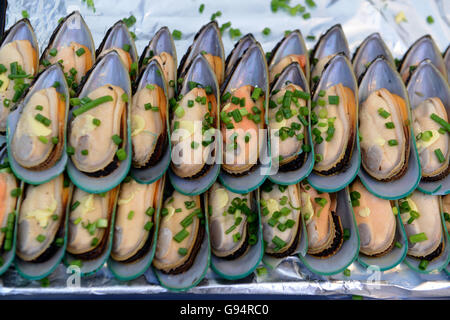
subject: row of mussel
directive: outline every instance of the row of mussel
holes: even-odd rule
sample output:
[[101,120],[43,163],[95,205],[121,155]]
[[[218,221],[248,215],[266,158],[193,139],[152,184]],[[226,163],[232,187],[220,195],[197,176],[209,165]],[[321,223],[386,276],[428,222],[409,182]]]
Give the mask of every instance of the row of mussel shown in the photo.
[[[219,29],[215,21],[202,27],[178,66],[174,42],[167,27],[159,29],[139,59],[132,37],[122,20],[109,29],[97,51],[86,23],[77,11],[62,19],[38,62],[38,44],[28,19],[17,22],[4,36],[0,46],[0,131],[6,131],[6,146],[1,150],[0,207],[2,262],[0,274],[7,270],[16,252],[15,267],[27,279],[42,279],[51,273],[63,258],[66,265],[78,265],[83,276],[93,274],[106,263],[118,279],[129,280],[144,274],[152,263],[159,282],[169,289],[188,289],[202,280],[210,264],[215,272],[226,279],[239,279],[251,274],[261,262],[275,266],[285,257],[296,254],[312,272],[324,275],[340,273],[356,259],[365,267],[377,265],[380,270],[389,270],[403,261],[420,273],[444,269],[450,260],[447,229],[450,195],[449,162],[449,122],[450,95],[444,59],[429,35],[420,39],[407,51],[398,74],[391,54],[378,33],[368,37],[355,52],[352,66],[347,41],[339,24],[329,29],[319,40],[310,57],[299,30],[293,31],[279,42],[268,57],[251,34],[242,37],[226,59]],[[449,49],[445,61],[450,63]]]

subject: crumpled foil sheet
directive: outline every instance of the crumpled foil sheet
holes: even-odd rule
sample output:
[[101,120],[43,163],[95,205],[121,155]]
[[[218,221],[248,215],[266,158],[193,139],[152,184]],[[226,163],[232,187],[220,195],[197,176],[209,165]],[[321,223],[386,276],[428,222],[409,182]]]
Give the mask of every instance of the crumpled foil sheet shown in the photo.
[[[159,28],[163,26],[182,31],[182,39],[176,42],[178,60],[180,60],[198,30],[209,21],[212,14],[219,10],[223,13],[217,19],[220,25],[231,20],[233,28],[239,28],[243,34],[251,32],[268,52],[284,35],[285,30],[300,29],[305,39],[307,35],[316,35],[316,41],[306,41],[307,47],[312,48],[321,34],[334,24],[342,23],[352,54],[366,36],[373,32],[379,32],[395,58],[401,58],[409,46],[422,35],[431,34],[442,52],[449,45],[450,33],[450,1],[442,0],[427,1],[347,0],[315,0],[318,7],[306,10],[311,13],[311,19],[305,20],[300,16],[292,17],[286,12],[271,13],[269,1],[252,0],[242,1],[237,0],[217,1],[209,0],[159,1],[131,0],[123,1],[95,0],[95,14],[82,0],[10,0],[8,4],[6,28],[21,19],[22,9],[28,12],[42,52],[59,19],[74,10],[79,10],[90,28],[96,45],[99,45],[107,29],[118,20],[133,14],[138,21],[129,29],[137,35],[136,45],[139,55]],[[444,271],[427,275],[420,274],[411,270],[403,263],[395,268],[381,274],[370,273],[355,261],[350,267],[351,277],[346,277],[342,274],[324,277],[315,275],[303,266],[297,257],[289,257],[265,276],[259,277],[253,274],[241,280],[229,281],[221,279],[210,270],[203,281],[188,292],[195,294],[275,294],[339,297],[343,295],[358,295],[366,297],[389,299],[450,298],[450,278]],[[123,295],[155,295],[168,292],[160,287],[152,271],[148,270],[146,274],[133,281],[123,282],[116,280],[106,266],[93,276],[82,278],[79,287],[67,287],[67,281],[70,276],[61,264],[50,277],[50,287],[43,288],[40,282],[24,280],[12,267],[0,279],[0,296],[23,295],[38,295],[73,296],[89,294],[98,295],[118,294]],[[230,52],[236,39],[232,40],[226,31],[223,38],[226,55]],[[400,12],[404,12],[407,21],[397,24],[394,17]],[[272,30],[270,36],[263,36],[262,31],[266,26]],[[434,24],[428,24],[425,18],[430,15],[434,18]],[[201,15],[198,10],[201,3],[205,4],[205,11]],[[304,5],[304,1],[291,0],[292,5],[300,4]]]

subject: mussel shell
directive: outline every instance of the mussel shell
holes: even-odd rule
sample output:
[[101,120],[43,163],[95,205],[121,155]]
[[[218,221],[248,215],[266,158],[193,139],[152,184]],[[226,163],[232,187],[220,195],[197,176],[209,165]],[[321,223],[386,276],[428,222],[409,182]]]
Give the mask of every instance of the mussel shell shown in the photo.
[[[407,89],[412,110],[419,106],[422,102],[430,98],[439,98],[445,108],[448,117],[450,114],[450,89],[447,82],[439,71],[430,60],[425,60],[420,62],[408,81]],[[450,179],[447,178],[449,168],[448,164],[450,152],[447,152],[446,159],[447,163],[446,164],[447,168],[443,171],[441,170],[424,181],[424,176],[419,186],[425,193],[430,193],[446,194],[450,189]],[[426,182],[431,180],[435,182]]]
[[[131,49],[127,52],[130,53],[131,63],[138,63],[138,55],[135,43],[125,23],[121,20],[119,20],[107,31],[103,39],[96,52],[97,60],[101,58],[104,51],[115,48],[123,49],[124,45],[129,45]],[[135,74],[131,77],[134,79],[137,74]],[[122,62],[126,67],[126,63],[122,61]]]
[[[125,91],[129,102],[126,111],[126,136],[123,140],[123,148],[126,152],[127,156],[125,160],[115,164],[112,170],[107,166],[104,171],[105,175],[100,177],[94,177],[80,171],[75,166],[71,159],[69,159],[67,169],[69,175],[72,181],[76,186],[85,191],[91,193],[100,193],[105,192],[114,188],[124,179],[128,172],[131,165],[131,132],[130,115],[131,87],[129,75],[116,51],[113,51],[108,53],[96,62],[94,66],[85,77],[78,97],[83,98],[96,89],[110,83],[121,88]],[[74,119],[72,112],[78,107],[74,107],[69,114],[69,123]]]
[[[233,89],[248,85],[261,88],[265,98],[265,111],[264,122],[261,118],[262,129],[266,127],[268,122],[267,113],[267,105],[269,92],[268,83],[268,71],[264,53],[259,43],[255,43],[248,48],[244,54],[235,65],[233,70],[223,84],[221,91],[222,95],[229,92]],[[264,137],[258,137],[259,141],[259,157],[257,162],[246,172],[242,173],[238,176],[230,174],[223,170],[219,177],[221,183],[228,189],[237,193],[246,193],[254,190],[260,186],[265,180],[269,171],[271,166],[270,147],[270,143],[265,133]],[[252,73],[247,71],[252,69]]]
[[[192,45],[188,49],[185,54],[182,58],[178,70],[178,77],[184,78],[186,73],[195,57],[203,51],[207,53],[220,58],[222,62],[221,69],[219,73],[224,77],[225,65],[225,57],[223,45],[221,37],[221,33],[219,28],[217,22],[214,20],[203,26],[197,33],[194,38]],[[217,79],[219,86],[223,79]]]
[[315,189],[326,192],[335,192],[344,188],[353,181],[359,171],[361,160],[359,145],[359,140],[357,139],[358,121],[358,88],[355,76],[354,77],[353,69],[348,59],[343,53],[337,54],[327,63],[320,79],[316,84],[313,90],[312,101],[318,101],[321,90],[326,90],[331,87],[340,84],[344,87],[350,89],[354,95],[355,115],[354,123],[350,123],[352,127],[349,133],[346,150],[342,152],[340,156],[332,166],[325,171],[313,171],[308,177],[308,181]]
[[90,52],[92,62],[95,62],[95,45],[89,28],[81,15],[78,11],[74,11],[63,19],[58,25],[56,29],[53,32],[50,38],[47,46],[43,52],[40,59],[42,64],[43,59],[47,59],[49,55],[49,51],[53,48],[59,48],[64,46],[68,46],[73,42],[80,44],[88,48]]
[[[314,165],[314,152],[312,146],[313,145],[310,131],[311,125],[310,116],[305,117],[308,122],[308,127],[305,131],[305,138],[303,139],[303,143],[311,146],[311,152],[307,153],[300,148],[296,156],[291,159],[288,163],[283,164],[275,174],[268,176],[270,180],[275,183],[284,185],[297,183],[310,174]],[[304,92],[309,93],[309,84],[301,68],[298,63],[294,62],[287,66],[273,84],[271,90],[272,94],[275,90],[279,90],[290,83],[300,86]],[[278,156],[274,154],[275,145],[271,142],[271,146],[273,169],[275,166],[275,161],[278,161]],[[310,100],[309,98],[305,103],[311,113]],[[274,136],[272,139],[276,139]]]
[[336,213],[340,220],[343,230],[348,229],[350,233],[350,238],[344,241],[340,249],[333,255],[326,258],[320,258],[314,257],[308,254],[305,255],[299,254],[300,259],[311,272],[321,275],[332,275],[340,273],[348,267],[358,256],[360,241],[354,215],[351,206],[348,188],[346,188],[336,193],[337,204]]
[[320,76],[323,70],[323,65],[318,67],[317,63],[321,60],[325,58],[339,53],[343,53],[350,60],[350,52],[346,37],[340,24],[336,24],[328,29],[319,39],[310,56],[311,60],[311,76],[310,78],[312,82],[316,76]]
[[410,76],[411,76],[410,67],[416,67],[422,60],[429,59],[442,74],[447,81],[447,74],[445,64],[441,53],[432,37],[429,35],[425,35],[412,44],[405,54],[400,67],[399,72],[405,84]]
[[[401,198],[412,192],[418,184],[421,176],[421,171],[412,130],[409,125],[407,132],[409,133],[410,149],[409,155],[406,155],[407,159],[407,167],[403,166],[404,173],[400,178],[389,181],[379,181],[372,177],[364,170],[359,170],[359,176],[361,181],[368,190],[379,198],[393,200]],[[409,123],[412,123],[409,107],[409,99],[404,85],[399,75],[382,56],[372,62],[359,83],[359,99],[360,105],[368,98],[370,94],[376,90],[383,88],[387,89],[391,94],[395,94],[404,100],[408,114]],[[364,158],[362,162],[364,166]]]
[[227,57],[225,63],[225,73],[224,78],[227,79],[229,75],[232,71],[235,65],[245,52],[252,44],[256,43],[256,41],[254,37],[251,33],[249,33],[240,38],[235,44],[234,47],[230,53]]
[[[169,177],[174,188],[182,194],[193,195],[197,195],[204,192],[213,184],[216,179],[220,169],[220,164],[222,157],[222,141],[215,135],[214,145],[206,160],[200,171],[193,172],[191,178],[182,178],[176,175],[172,167],[169,169]],[[188,68],[182,82],[181,87],[179,87],[179,94],[184,95],[190,91],[189,83],[194,82],[198,83],[204,87],[210,86],[217,104],[217,110],[213,110],[216,118],[213,127],[218,130],[220,121],[219,116],[220,105],[219,88],[215,75],[208,62],[200,53],[192,60],[191,64]],[[172,141],[173,147],[174,151],[176,146]],[[172,166],[176,165],[172,160]]]
[[308,81],[309,79],[310,71],[310,67],[307,47],[306,47],[301,31],[297,29],[297,30],[292,31],[278,42],[273,49],[270,56],[270,60],[268,60],[269,73],[273,67],[279,63],[283,58],[289,55],[303,55],[305,60],[305,65],[301,66],[305,76]]
[[145,88],[148,84],[152,85],[156,85],[164,90],[164,95],[166,99],[165,105],[160,110],[162,117],[164,129],[163,133],[158,140],[154,151],[152,155],[149,155],[147,162],[143,167],[137,168],[134,165],[131,169],[131,174],[139,183],[152,183],[160,178],[166,171],[170,163],[171,148],[169,124],[169,111],[167,87],[167,83],[162,68],[157,60],[151,60],[142,72],[137,80],[138,84],[135,92]]
[[364,74],[371,62],[375,60],[378,56],[383,56],[392,67],[395,68],[395,63],[389,48],[388,48],[378,32],[374,32],[366,38],[364,40],[356,50],[352,62],[355,73],[356,79],[360,79],[360,77]]
[[[8,155],[11,168],[17,177],[30,184],[39,184],[47,182],[53,179],[63,172],[67,162],[66,145],[66,131],[69,108],[69,90],[64,75],[60,66],[56,64],[51,66],[39,74],[32,84],[27,90],[24,95],[18,103],[16,109],[8,116],[7,131]],[[19,120],[23,113],[24,108],[33,95],[42,89],[51,88],[56,82],[60,85],[56,87],[56,91],[64,97],[65,111],[62,122],[63,128],[59,128],[59,133],[63,133],[63,137],[58,134],[58,143],[54,148],[52,152],[44,163],[46,164],[45,169],[41,171],[32,170],[21,166],[14,157],[13,153],[13,139]],[[52,143],[50,140],[48,143]]]

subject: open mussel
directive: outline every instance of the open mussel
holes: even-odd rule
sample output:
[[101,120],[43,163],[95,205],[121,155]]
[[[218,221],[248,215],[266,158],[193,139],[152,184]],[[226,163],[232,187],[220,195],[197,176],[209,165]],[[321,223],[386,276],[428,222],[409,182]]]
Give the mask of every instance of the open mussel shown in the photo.
[[412,121],[409,106],[409,99],[403,83],[399,75],[382,56],[373,61],[360,81],[359,90],[360,107],[359,114],[359,135],[361,150],[362,166],[364,170],[360,170],[359,174],[362,181],[369,191],[379,197],[392,200],[401,198],[412,192],[420,181],[420,167],[411,128]]
[[350,60],[350,51],[348,45],[347,40],[340,24],[338,24],[333,26],[329,29],[321,36],[316,45],[311,56],[311,78],[312,83],[316,83],[318,81],[325,66],[332,57],[339,53],[343,53]]
[[28,19],[22,19],[13,25],[9,30],[4,33],[0,46],[0,132],[6,132],[6,126],[7,118],[14,104],[19,101],[22,95],[29,86],[32,78],[37,74],[38,68],[38,58],[39,50],[38,45],[34,31]]
[[[450,150],[449,149],[449,124],[448,113],[450,106],[450,90],[447,82],[430,60],[425,60],[418,64],[416,69],[410,78],[407,88],[411,105],[412,113],[412,126],[416,140],[416,144],[419,155],[422,171],[422,181],[436,181],[444,179],[449,173]],[[439,190],[445,194],[446,190]]]
[[183,78],[193,60],[198,54],[202,54],[208,62],[211,68],[214,72],[220,87],[224,79],[225,58],[223,45],[221,37],[221,33],[216,21],[211,21],[211,22],[202,27],[195,36],[193,43],[189,48],[181,60],[178,70],[178,76]]
[[145,47],[139,61],[139,68],[142,72],[150,62],[153,59],[158,61],[164,73],[168,88],[168,98],[170,99],[174,98],[177,79],[177,55],[175,45],[171,33],[167,27],[163,27],[158,30],[150,42],[147,47]]
[[68,151],[71,160],[68,164],[68,173],[75,185],[89,192],[100,193],[112,189],[122,181],[128,172],[131,164],[131,126],[130,122],[131,88],[129,76],[116,51],[112,51],[101,58],[87,76],[78,98],[73,100],[75,105],[71,110],[69,117],[68,132]]
[[114,230],[114,242],[111,253],[111,257],[116,261],[127,263],[133,262],[143,257],[151,247],[156,223],[156,211],[159,199],[157,198],[160,193],[160,182],[159,180],[151,184],[140,184],[131,178],[125,181],[121,184],[117,206],[116,220]]
[[155,257],[153,264],[157,269],[166,274],[174,275],[186,272],[192,267],[202,245],[205,234],[205,227],[202,223],[203,215],[200,200],[200,196],[186,196],[175,190],[170,197],[165,200],[161,213],[161,218]]
[[226,189],[217,182],[207,191],[209,216],[209,225],[211,233],[211,248],[212,252],[216,257],[228,260],[233,260],[245,255],[251,246],[255,244],[258,240],[257,234],[258,230],[258,220],[255,213],[251,210],[253,198],[251,193],[245,194],[240,194],[234,193]]
[[360,45],[356,50],[353,59],[353,66],[355,73],[356,79],[358,79],[364,74],[371,62],[375,60],[377,57],[381,56],[385,57],[386,61],[393,67],[395,67],[395,63],[389,48],[388,48],[378,32],[375,32],[368,36]]
[[325,67],[321,79],[315,88],[312,105],[312,136],[314,144],[315,161],[314,172],[323,176],[327,176],[334,175],[347,170],[349,168],[353,153],[356,146],[357,124],[357,114],[356,81],[348,60],[343,54],[336,54]]
[[63,19],[60,22],[50,38],[48,45],[42,54],[40,60],[40,68],[43,69],[52,64],[59,63],[63,68],[70,91],[70,96],[74,96],[82,79],[93,64],[95,60],[95,48],[91,33],[83,18],[78,11],[74,11]]
[[357,180],[350,186],[350,196],[354,213],[360,236],[360,252],[365,255],[371,257],[377,257],[385,255],[394,247],[396,231],[396,218],[394,214],[395,206],[388,200],[381,199],[373,195],[365,188],[361,182]]
[[336,213],[337,207],[337,198],[336,194],[320,193],[308,184],[300,184],[301,212],[304,216],[308,238],[308,254],[317,258],[326,258],[335,254],[341,247],[343,243],[344,232],[340,216]]
[[65,218],[66,210],[69,200],[70,189],[64,180],[64,176],[62,174],[48,182],[37,186],[30,185],[26,185],[18,219],[18,230],[17,247],[16,252],[19,258],[25,261],[38,263],[46,261],[51,258],[58,248],[63,245],[65,232]]
[[310,69],[309,62],[308,51],[304,42],[302,34],[299,30],[294,30],[287,35],[276,45],[272,51],[268,62],[269,70],[269,80],[271,84],[281,73],[287,66],[294,62],[298,63],[307,79],[309,80]]
[[441,216],[441,212],[439,200],[439,196],[428,195],[415,190],[411,195],[399,201],[400,215],[409,241],[408,248],[408,255],[414,258],[427,261],[431,261],[437,258],[444,252],[445,247],[444,236],[442,231]]
[[124,65],[126,70],[129,72],[131,80],[134,81],[138,74],[138,56],[136,48],[135,43],[124,21],[119,20],[107,31],[103,39],[96,52],[97,59],[99,59],[108,53],[114,50],[120,56],[121,60]]
[[297,184],[286,186],[279,185],[266,181],[260,189],[261,195],[260,201],[263,230],[263,239],[267,244],[265,247],[265,253],[276,258],[282,258],[291,255],[296,251],[300,241],[302,228],[300,191]]
[[441,53],[439,49],[433,39],[430,35],[425,35],[417,40],[407,51],[404,56],[400,67],[399,72],[404,82],[406,83],[408,79],[419,63],[428,58],[441,73],[447,81],[447,74],[445,64]]
[[132,165],[136,168],[145,168],[155,165],[161,158],[167,145],[168,140],[167,127],[168,105],[168,100],[165,80],[161,76],[162,68],[156,60],[152,60],[146,68],[140,79],[139,84],[133,97],[131,112],[131,137],[133,154]]
[[92,260],[97,258],[102,255],[108,246],[109,236],[113,221],[113,213],[116,201],[117,188],[101,194],[96,194],[88,193],[77,187],[73,193],[72,200],[70,206],[67,252],[71,254],[73,258],[84,260]]
[[294,62],[285,68],[276,80],[272,88],[269,104],[268,113],[269,127],[271,130],[271,144],[272,158],[278,159],[279,163],[279,170],[284,172],[298,169],[305,163],[308,154],[311,150],[309,124],[310,106],[309,102],[310,98],[308,83],[301,70],[299,64]]
[[[172,141],[173,149],[177,156],[177,158],[172,157],[171,169],[175,175],[183,179],[195,180],[206,176],[209,171],[214,167],[214,160],[217,155],[217,139],[215,133],[218,127],[218,87],[215,76],[206,59],[203,55],[198,55],[193,61],[184,78],[179,92],[178,101],[172,107],[173,112],[171,121]],[[215,178],[208,183],[208,187],[214,182]]]

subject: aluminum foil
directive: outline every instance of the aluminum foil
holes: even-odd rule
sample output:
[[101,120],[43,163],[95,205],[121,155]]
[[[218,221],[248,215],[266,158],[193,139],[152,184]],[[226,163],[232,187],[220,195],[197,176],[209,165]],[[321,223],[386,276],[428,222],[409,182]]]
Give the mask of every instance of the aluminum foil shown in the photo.
[[[252,33],[267,52],[283,37],[286,30],[300,29],[304,37],[314,34],[316,41],[306,41],[308,48],[312,48],[321,34],[334,24],[342,23],[352,54],[366,36],[373,32],[379,32],[396,58],[401,58],[409,46],[422,35],[431,34],[442,52],[449,45],[450,33],[450,1],[440,0],[431,1],[343,0],[315,0],[318,7],[306,10],[311,13],[311,18],[306,20],[299,15],[294,17],[283,11],[272,13],[270,9],[270,1],[250,0],[245,1],[235,0],[220,1],[206,0],[147,1],[143,0],[112,1],[108,0],[94,0],[95,12],[80,0],[10,0],[8,4],[6,25],[7,29],[22,17],[22,10],[26,10],[37,35],[41,52],[45,47],[60,18],[75,10],[79,10],[90,28],[96,45],[100,43],[107,29],[120,19],[134,15],[137,21],[130,29],[137,35],[136,46],[140,54],[156,31],[163,26],[182,31],[182,39],[176,42],[179,61],[191,42],[196,32],[209,21],[212,14],[219,10],[223,13],[217,19],[220,25],[230,20],[233,28],[239,28],[243,34]],[[391,299],[426,298],[450,298],[450,278],[444,271],[427,275],[420,274],[410,270],[404,263],[389,271],[381,273],[366,270],[355,261],[349,268],[352,274],[348,277],[342,274],[325,277],[317,276],[305,268],[297,257],[289,257],[265,276],[259,277],[254,274],[237,281],[228,281],[221,279],[210,270],[204,280],[189,292],[196,294],[277,294],[339,297],[341,295],[359,295],[367,297]],[[54,273],[49,276],[50,286],[43,288],[41,282],[24,280],[12,267],[0,280],[0,296],[23,295],[71,295],[90,294],[155,295],[168,291],[159,285],[151,270],[136,280],[125,282],[116,281],[106,266],[94,275],[80,280],[73,277],[64,266],[60,265]],[[223,37],[226,54],[230,52],[236,40],[226,32]],[[403,13],[407,21],[398,23],[394,20],[399,13]],[[267,37],[261,33],[266,26],[272,31]],[[430,24],[426,22],[426,16],[432,16],[435,22]],[[201,3],[205,4],[204,12],[200,14],[198,9]],[[304,6],[304,1],[291,0],[292,6],[300,3]]]

